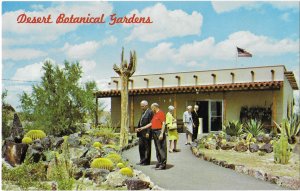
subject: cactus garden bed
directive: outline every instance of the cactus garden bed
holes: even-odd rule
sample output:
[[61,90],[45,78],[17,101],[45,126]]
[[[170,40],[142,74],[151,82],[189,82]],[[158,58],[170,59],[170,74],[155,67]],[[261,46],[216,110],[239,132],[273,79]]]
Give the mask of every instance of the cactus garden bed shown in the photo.
[[[242,135],[238,137],[233,137],[227,136],[227,140],[225,135],[221,133],[220,135],[211,134],[203,137],[192,146],[192,151],[194,155],[204,160],[211,162],[220,166],[234,170],[240,173],[246,174],[262,180],[268,181],[290,189],[300,189],[300,166],[299,155],[296,153],[290,152],[290,157],[287,164],[283,164],[275,163],[273,148],[273,145],[281,139],[278,137],[273,137],[266,135],[259,137],[260,142],[247,142],[247,135]],[[291,145],[291,149],[292,151],[296,145]],[[254,148],[255,143],[255,150]]]

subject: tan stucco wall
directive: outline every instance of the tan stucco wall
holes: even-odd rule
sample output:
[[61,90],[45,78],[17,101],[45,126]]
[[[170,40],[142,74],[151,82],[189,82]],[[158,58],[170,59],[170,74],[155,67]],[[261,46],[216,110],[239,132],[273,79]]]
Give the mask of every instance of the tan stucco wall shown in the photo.
[[[221,100],[226,103],[226,106],[223,120],[239,120],[240,110],[242,106],[249,106],[247,107],[255,106],[270,107],[273,101],[273,95],[277,96],[276,97],[276,122],[281,122],[281,120],[286,114],[283,108],[287,108],[282,104],[287,101],[283,101],[283,95],[285,94],[287,98],[292,99],[293,95],[289,90],[288,86],[285,93],[283,93],[283,90],[265,91],[247,91],[221,92],[211,93],[189,94],[180,94],[176,95],[176,99],[174,94],[164,95],[151,95],[135,96],[133,97],[134,103],[134,126],[137,126],[138,121],[141,115],[140,105],[139,105],[142,100],[147,100],[150,105],[155,102],[159,104],[161,109],[166,112],[169,105],[176,106],[177,119],[182,119],[182,115],[187,105],[194,105],[196,101],[207,100]],[[114,97],[111,102],[112,114],[112,119],[115,124],[119,123],[120,119],[120,97]],[[130,109],[132,97],[130,95],[129,104]],[[175,98],[177,104],[175,105]],[[131,120],[129,124],[132,124]]]

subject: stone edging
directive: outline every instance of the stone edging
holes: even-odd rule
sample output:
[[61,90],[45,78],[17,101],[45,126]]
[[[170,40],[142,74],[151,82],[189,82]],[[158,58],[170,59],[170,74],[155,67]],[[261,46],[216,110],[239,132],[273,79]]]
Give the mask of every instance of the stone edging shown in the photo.
[[286,176],[278,176],[270,174],[267,173],[260,170],[256,170],[251,168],[249,168],[243,165],[229,164],[225,161],[218,161],[217,159],[206,156],[198,150],[195,146],[191,146],[191,150],[194,155],[198,158],[211,162],[222,167],[228,168],[236,171],[237,172],[244,174],[249,175],[258,179],[266,181],[291,189],[299,190],[300,188],[300,180],[298,179]]

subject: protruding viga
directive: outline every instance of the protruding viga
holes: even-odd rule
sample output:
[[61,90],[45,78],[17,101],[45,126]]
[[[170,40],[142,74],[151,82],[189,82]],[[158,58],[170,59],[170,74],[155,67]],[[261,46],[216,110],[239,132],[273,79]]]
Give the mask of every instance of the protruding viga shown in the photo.
[[128,143],[129,122],[129,117],[128,119],[129,114],[128,107],[129,109],[128,98],[129,98],[128,91],[128,83],[129,79],[134,73],[136,69],[136,65],[137,61],[136,56],[136,51],[130,52],[130,59],[129,64],[124,58],[124,48],[122,48],[121,59],[120,67],[115,64],[114,64],[113,68],[116,73],[120,76],[121,80],[121,120],[120,141],[120,146],[123,147],[127,145]]

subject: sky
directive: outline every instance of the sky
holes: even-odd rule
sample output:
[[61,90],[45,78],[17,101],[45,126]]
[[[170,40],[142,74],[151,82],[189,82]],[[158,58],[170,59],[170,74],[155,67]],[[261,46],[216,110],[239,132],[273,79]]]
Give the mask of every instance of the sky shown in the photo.
[[[81,82],[96,80],[98,90],[107,90],[110,77],[116,76],[112,68],[114,63],[119,64],[121,49],[125,47],[125,58],[129,59],[129,51],[134,49],[137,53],[137,69],[135,74],[146,74],[168,72],[175,72],[270,65],[285,65],[287,69],[294,72],[299,85],[299,2],[248,2],[244,1],[226,2],[97,2],[2,2],[2,90],[8,90],[7,102],[16,108],[20,105],[19,96],[23,91],[31,93],[33,84],[38,84],[43,73],[42,66],[47,59],[56,64],[62,65],[66,59],[71,62],[79,61],[84,72]],[[55,19],[61,13],[68,15],[85,16],[89,14],[93,16],[105,15],[106,24],[56,24]],[[110,15],[115,13],[119,17],[134,15],[151,17],[153,24],[128,24],[108,25]],[[46,16],[51,13],[53,24],[21,24],[16,22],[17,16],[24,13],[29,16]],[[253,58],[242,58],[236,59],[236,46],[240,47],[253,54]],[[103,99],[108,109],[110,109],[109,99]]]

